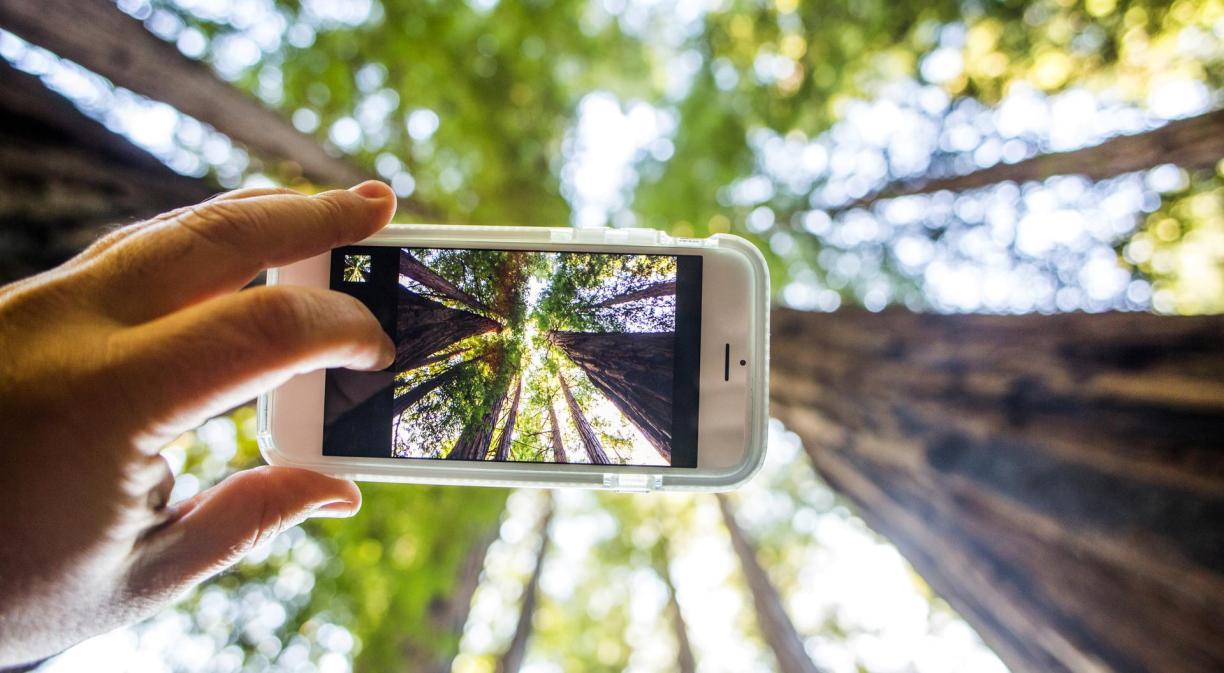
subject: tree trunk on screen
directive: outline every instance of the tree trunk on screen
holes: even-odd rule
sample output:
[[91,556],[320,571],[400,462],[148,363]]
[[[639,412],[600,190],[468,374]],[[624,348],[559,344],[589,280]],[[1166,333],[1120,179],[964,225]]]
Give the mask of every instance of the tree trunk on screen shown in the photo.
[[674,333],[596,333],[553,331],[548,334],[549,340],[585,372],[588,378],[634,425],[660,454],[670,463],[671,455]]
[[422,285],[439,294],[470,307],[487,313],[492,312],[487,306],[428,267],[407,250],[401,250],[399,273],[416,281]]
[[409,371],[425,364],[435,353],[471,336],[501,330],[501,324],[488,318],[470,312],[450,308],[400,286],[399,291],[397,326],[397,355],[392,369],[397,372]]
[[402,394],[395,397],[393,403],[393,416],[398,417],[413,405],[435,390],[456,379],[465,372],[470,370],[474,364],[489,357],[493,353],[486,353],[482,355],[457,364],[447,369],[439,374],[420,383]]
[[735,552],[740,562],[746,583],[751,594],[761,633],[777,660],[780,673],[821,673],[806,651],[801,637],[794,626],[783,605],[781,597],[758,560],[753,543],[737,522],[728,500],[723,494],[717,494],[717,500]]
[[490,409],[476,421],[470,423],[461,433],[455,444],[447,455],[447,459],[475,460],[485,460],[489,452],[494,427],[505,402],[507,389],[503,387],[496,391],[490,391],[496,396]]
[[522,383],[521,376],[519,376],[514,395],[494,455],[494,460],[499,461],[506,461],[509,456],[518,410],[520,403],[522,388]]
[[1224,317],[1164,317],[1138,313],[1004,316],[947,316],[851,311],[823,314],[773,311],[771,412],[800,435],[820,475],[852,501],[871,526],[890,538],[930,584],[969,621],[1015,673],[1162,672],[1205,673],[1224,670],[1224,428]]
[[629,291],[594,304],[592,308],[602,308],[643,299],[663,296],[674,295],[676,290],[676,281],[670,280],[657,282],[637,290]]
[[906,195],[934,193],[945,190],[956,192],[1010,181],[1019,183],[1043,180],[1054,175],[1081,175],[1096,181],[1169,163],[1190,169],[1211,167],[1224,156],[1224,110],[1217,110],[1195,117],[1171,122],[1159,128],[1132,135],[1116,136],[1097,145],[1071,151],[1043,154],[1012,164],[1000,162],[990,167],[962,175],[937,178],[921,181],[917,184],[897,184],[838,209],[841,213],[852,208],[869,207],[879,201]]
[[539,585],[549,544],[548,529],[554,513],[554,506],[551,494],[545,491],[546,508],[538,524],[539,545],[533,570],[525,586],[514,633],[509,644],[497,663],[496,673],[518,673],[524,660],[528,643],[533,627],[533,620],[538,599]]
[[492,525],[474,538],[471,547],[458,566],[455,583],[451,591],[444,595],[436,596],[429,605],[429,632],[406,634],[404,645],[404,665],[400,670],[413,673],[450,673],[458,647],[471,607],[472,599],[478,586],[488,549],[497,536],[499,522],[495,519]]
[[555,411],[553,404],[553,400],[548,400],[548,411],[550,426],[550,441],[553,454],[554,462],[559,463],[564,463],[568,462],[558,420]]
[[570,413],[583,445],[591,464],[609,464],[610,462],[597,435],[586,418],[574,397],[565,377],[559,375],[560,385]]

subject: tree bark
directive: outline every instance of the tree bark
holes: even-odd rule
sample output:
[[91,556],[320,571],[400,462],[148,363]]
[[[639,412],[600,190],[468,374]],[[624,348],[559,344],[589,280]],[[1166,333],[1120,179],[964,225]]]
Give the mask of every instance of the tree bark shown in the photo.
[[593,305],[593,308],[602,308],[643,299],[663,296],[674,295],[676,290],[676,280],[656,282],[642,288],[624,293],[604,300]]
[[564,376],[558,375],[562,391],[574,423],[591,464],[606,464],[610,463],[599,439],[576,401]]
[[966,618],[1015,673],[1062,673],[1166,671],[1200,673],[1224,670],[1224,517],[1224,317],[1162,317],[1138,313],[1004,316],[947,316],[851,311],[823,314],[778,310],[773,313],[771,411],[802,437],[817,469],[876,529],[890,538],[928,582]]
[[56,266],[89,244],[104,227],[144,218],[206,199],[220,189],[210,181],[179,175],[151,155],[77,110],[69,101],[45,87],[37,77],[18,71],[0,58],[0,192],[0,219],[4,224],[4,235],[0,237],[0,284]]
[[667,461],[671,461],[674,333],[590,333],[553,331],[548,334],[549,340],[579,366],[599,391],[608,397]]
[[495,425],[505,401],[507,390],[503,386],[501,389],[493,392],[496,396],[492,407],[477,421],[465,427],[446,458],[460,460],[485,460],[488,454]]
[[[170,104],[180,111],[210,125],[268,159],[283,161],[282,166],[295,167],[312,180],[322,185],[349,186],[375,176],[326,150],[318,140],[296,130],[285,118],[216,76],[206,64],[187,58],[171,44],[163,41],[107,0],[0,0],[0,25],[19,36],[79,64],[138,94]],[[400,209],[429,218],[437,214],[416,201],[402,199]]]
[[397,322],[397,356],[392,368],[398,372],[409,371],[425,364],[431,356],[457,342],[472,336],[501,330],[501,325],[495,321],[477,314],[448,307],[400,286],[399,291]]
[[655,570],[665,585],[668,593],[668,614],[677,646],[677,654],[676,669],[678,673],[696,673],[696,661],[688,631],[687,624],[678,601],[676,589],[670,573],[669,565],[671,556],[670,549],[665,537],[661,537],[658,544],[662,547],[661,557],[657,560]]
[[492,312],[487,306],[431,269],[406,250],[401,250],[399,273],[408,277],[439,294],[472,308],[488,313]]
[[737,522],[726,497],[717,493],[717,500],[735,552],[740,561],[745,580],[751,594],[761,633],[777,659],[780,673],[821,673],[807,653],[802,639],[786,611],[778,592],[759,563],[753,544]]
[[1156,129],[1137,134],[1114,137],[1097,145],[1071,151],[1043,154],[1012,164],[1001,163],[968,174],[928,179],[915,184],[897,184],[841,207],[836,212],[868,207],[879,201],[907,195],[926,194],[947,190],[957,192],[1007,181],[1019,183],[1042,180],[1055,175],[1081,175],[1096,181],[1169,163],[1190,169],[1214,166],[1224,155],[1224,110],[1216,110],[1196,117],[1174,121]]
[[548,401],[548,410],[550,425],[551,446],[555,463],[567,463],[568,461],[566,454],[558,420],[555,411],[552,400]]
[[554,514],[554,506],[551,494],[545,491],[546,507],[538,526],[540,541],[533,570],[523,590],[523,597],[514,633],[507,648],[497,663],[496,673],[518,673],[524,660],[528,643],[533,627],[533,620],[538,599],[539,585],[549,544],[549,526]]
[[413,405],[435,390],[457,378],[461,374],[468,370],[473,364],[489,357],[492,353],[486,353],[457,364],[447,369],[441,373],[420,383],[401,395],[395,397],[393,403],[393,417],[398,417]]
[[499,461],[506,461],[508,458],[521,397],[522,387],[522,379],[519,375],[514,394],[502,431],[497,447],[494,453],[494,460]]

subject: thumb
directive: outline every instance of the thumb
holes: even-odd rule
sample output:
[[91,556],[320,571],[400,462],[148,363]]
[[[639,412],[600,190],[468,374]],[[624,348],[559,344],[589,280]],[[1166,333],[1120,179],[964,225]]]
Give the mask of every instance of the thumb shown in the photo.
[[127,585],[130,592],[149,600],[170,600],[200,582],[232,565],[258,545],[311,517],[349,517],[360,509],[361,495],[355,483],[302,469],[265,466],[234,474],[215,486],[178,506],[172,514],[172,520],[148,535],[137,545]]

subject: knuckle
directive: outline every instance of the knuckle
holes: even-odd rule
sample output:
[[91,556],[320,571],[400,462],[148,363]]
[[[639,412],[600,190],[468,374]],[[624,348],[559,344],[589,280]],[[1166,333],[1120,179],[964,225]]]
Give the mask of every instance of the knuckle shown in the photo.
[[325,225],[330,233],[332,246],[339,245],[345,242],[344,229],[342,225],[351,220],[359,213],[353,212],[358,204],[354,199],[355,195],[345,190],[338,190],[318,195],[315,199],[320,215],[321,224]]
[[259,512],[234,552],[236,557],[244,556],[260,545],[270,540],[280,533],[285,526],[285,495],[280,485],[270,475],[266,467],[260,467],[237,473],[230,478],[240,482],[236,485],[249,495],[252,505],[251,511]]
[[193,234],[211,244],[230,246],[238,245],[247,238],[248,232],[260,229],[268,217],[267,208],[260,203],[248,201],[223,201],[208,202],[192,208],[178,218],[179,224]]
[[259,337],[268,340],[283,341],[297,336],[309,324],[315,309],[309,296],[303,293],[293,291],[288,288],[270,287],[250,291],[248,311],[246,318]]

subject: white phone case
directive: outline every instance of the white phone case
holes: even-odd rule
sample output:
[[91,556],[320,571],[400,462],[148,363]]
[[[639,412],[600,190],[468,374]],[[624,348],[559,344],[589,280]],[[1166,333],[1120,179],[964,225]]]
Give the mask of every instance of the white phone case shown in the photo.
[[[277,422],[276,390],[260,396],[257,403],[257,434],[261,453],[269,464],[307,468],[336,476],[367,481],[513,487],[572,487],[626,491],[726,491],[745,483],[758,471],[765,454],[768,414],[768,355],[769,277],[764,257],[751,243],[735,235],[719,234],[706,238],[677,238],[652,229],[499,227],[448,225],[392,225],[358,245],[376,245],[553,250],[573,249],[596,252],[621,252],[651,254],[692,254],[699,249],[717,249],[740,256],[750,270],[749,309],[744,317],[748,322],[748,342],[743,346],[753,364],[748,373],[749,402],[745,452],[741,463],[725,469],[481,461],[477,462],[420,459],[313,456],[295,456],[278,448],[275,433]],[[280,279],[278,269],[270,269],[267,284],[277,284]]]

